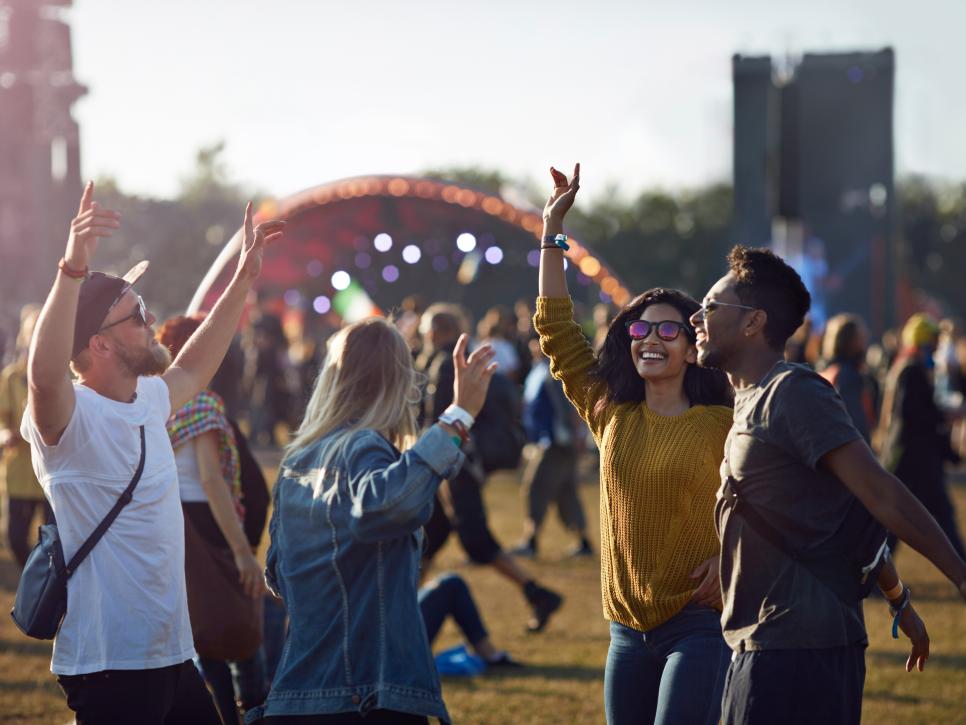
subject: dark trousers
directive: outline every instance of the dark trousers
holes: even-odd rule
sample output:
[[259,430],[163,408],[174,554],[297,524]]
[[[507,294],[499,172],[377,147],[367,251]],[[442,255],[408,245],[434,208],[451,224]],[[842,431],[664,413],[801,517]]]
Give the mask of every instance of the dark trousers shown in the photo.
[[29,539],[31,524],[37,510],[42,508],[45,521],[49,521],[53,515],[48,503],[42,499],[32,499],[8,498],[8,525],[7,536],[10,547],[16,561],[23,567],[31,550]]
[[722,724],[727,725],[810,725],[856,725],[860,722],[865,672],[864,645],[857,644],[841,647],[816,650],[778,650],[748,651],[736,654],[727,673],[722,707]]
[[538,448],[528,465],[524,477],[524,494],[527,500],[528,516],[539,530],[550,504],[555,504],[560,518],[565,527],[572,531],[583,532],[586,528],[586,521],[582,505],[578,493],[577,454],[573,446],[551,446]]
[[201,676],[190,660],[181,664],[157,669],[133,670],[106,670],[88,674],[71,676],[58,676],[58,681],[67,698],[68,707],[75,712],[76,725],[114,725],[118,723],[137,723],[141,725],[179,725],[186,723],[201,725],[221,725],[221,720]]
[[270,716],[257,721],[266,725],[428,725],[428,717],[387,710],[372,710],[363,717],[358,713],[346,713],[323,715],[286,716]]
[[423,621],[427,631],[428,639],[431,645],[448,616],[452,616],[468,642],[475,646],[488,636],[476,604],[464,580],[456,574],[446,574],[426,584],[419,590],[418,599]]
[[214,698],[214,702],[224,725],[234,725],[239,722],[239,707],[243,713],[263,703],[268,693],[268,685],[265,673],[265,655],[260,648],[251,659],[240,661],[226,661],[200,657],[199,660],[203,676],[210,687]]
[[453,510],[448,513],[437,495],[431,520],[425,526],[426,546],[422,557],[429,562],[445,543],[451,531],[455,531],[463,548],[474,563],[481,564],[491,564],[503,551],[489,527],[485,505],[483,500],[481,483],[469,472],[463,470],[447,483]]

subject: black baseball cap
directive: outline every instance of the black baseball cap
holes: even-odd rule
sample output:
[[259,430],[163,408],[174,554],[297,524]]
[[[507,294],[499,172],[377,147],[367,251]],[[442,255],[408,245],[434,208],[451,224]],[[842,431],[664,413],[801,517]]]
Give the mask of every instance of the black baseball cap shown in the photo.
[[141,261],[124,275],[120,277],[101,272],[92,272],[82,281],[75,322],[72,358],[88,347],[90,338],[98,332],[111,309],[125,292],[132,287],[148,268],[149,261]]

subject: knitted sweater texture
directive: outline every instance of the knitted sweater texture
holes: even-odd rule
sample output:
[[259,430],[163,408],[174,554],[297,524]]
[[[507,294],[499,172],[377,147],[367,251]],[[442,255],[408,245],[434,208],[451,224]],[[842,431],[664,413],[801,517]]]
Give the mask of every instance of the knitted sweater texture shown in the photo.
[[608,619],[643,632],[664,623],[684,607],[699,582],[688,576],[699,564],[720,552],[714,526],[713,512],[725,440],[733,419],[729,407],[694,405],[679,416],[663,416],[649,409],[645,402],[607,406],[601,413],[595,413],[595,404],[607,393],[604,385],[594,383],[587,373],[595,363],[595,354],[573,318],[572,300],[539,297],[534,322],[543,351],[551,360],[551,373],[563,382],[565,393],[590,428],[600,452],[600,489],[601,581],[604,616]]

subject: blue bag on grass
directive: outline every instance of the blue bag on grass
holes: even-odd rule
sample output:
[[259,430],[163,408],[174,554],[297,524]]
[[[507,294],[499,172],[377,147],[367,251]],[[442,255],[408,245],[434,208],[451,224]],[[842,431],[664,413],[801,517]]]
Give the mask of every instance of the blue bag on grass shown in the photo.
[[478,675],[484,672],[486,668],[486,664],[482,658],[468,651],[465,645],[461,644],[438,653],[434,659],[439,676],[459,676],[470,677]]

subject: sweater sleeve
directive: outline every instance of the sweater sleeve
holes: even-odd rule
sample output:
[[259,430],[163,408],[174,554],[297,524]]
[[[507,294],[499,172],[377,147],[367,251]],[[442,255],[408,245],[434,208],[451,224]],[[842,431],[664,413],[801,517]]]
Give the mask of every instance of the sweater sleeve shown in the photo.
[[540,338],[541,349],[550,360],[551,375],[563,383],[564,393],[582,418],[590,427],[592,433],[598,440],[603,428],[604,416],[595,412],[595,406],[605,392],[602,385],[593,381],[589,374],[596,360],[593,350],[573,317],[573,305],[570,298],[556,298],[538,297],[533,321]]

